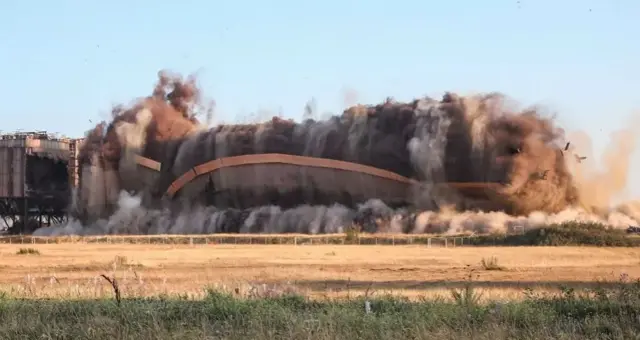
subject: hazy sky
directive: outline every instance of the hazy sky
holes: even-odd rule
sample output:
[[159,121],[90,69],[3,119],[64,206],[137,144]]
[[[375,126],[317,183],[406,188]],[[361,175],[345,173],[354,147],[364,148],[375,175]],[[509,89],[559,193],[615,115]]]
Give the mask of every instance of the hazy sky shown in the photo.
[[[640,1],[526,1],[374,1],[240,1],[63,1],[5,1],[0,12],[0,51],[2,130],[45,130],[79,137],[98,120],[106,118],[112,105],[150,94],[158,70],[165,68],[185,74],[197,72],[205,94],[217,101],[219,119],[230,121],[259,110],[282,111],[286,117],[299,118],[306,101],[315,97],[321,111],[337,112],[343,109],[345,93],[356,93],[359,103],[378,103],[388,96],[405,101],[424,94],[439,96],[444,91],[502,91],[527,104],[543,104],[558,113],[559,122],[569,130],[580,129],[588,131],[597,146],[604,146],[613,130],[625,127],[625,118],[640,108]],[[634,183],[634,193],[640,193],[640,181]]]

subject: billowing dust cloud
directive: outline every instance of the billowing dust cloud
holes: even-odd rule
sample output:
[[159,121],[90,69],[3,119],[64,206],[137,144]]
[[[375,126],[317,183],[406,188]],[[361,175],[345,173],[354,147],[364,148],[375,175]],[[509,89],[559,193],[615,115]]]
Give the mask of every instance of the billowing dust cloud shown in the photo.
[[[640,204],[632,202],[611,208],[611,201],[626,188],[630,160],[637,143],[632,129],[639,124],[636,118],[626,131],[618,132],[604,159],[606,169],[594,170],[594,158],[581,152],[589,152],[588,136],[576,134],[570,143],[564,131],[536,108],[519,109],[503,95],[495,93],[467,96],[446,93],[441,100],[421,98],[403,104],[390,99],[380,105],[353,105],[341,114],[321,120],[313,119],[313,105],[307,105],[302,123],[278,118],[252,124],[223,124],[208,128],[195,117],[205,113],[210,120],[211,108],[201,104],[201,94],[194,79],[161,72],[153,93],[130,106],[114,108],[112,122],[102,122],[87,134],[80,156],[80,185],[74,198],[73,217],[66,225],[36,230],[39,235],[90,234],[306,233],[338,233],[355,224],[369,232],[435,233],[484,232],[503,232],[572,220],[601,222],[624,228],[640,221]],[[322,174],[304,177],[303,185],[291,186],[286,166],[275,169],[261,166],[220,169],[217,175],[200,176],[182,187],[175,197],[167,198],[167,190],[174,181],[195,167],[209,161],[231,156],[274,153],[313,157],[357,163],[389,171],[413,180],[406,188],[406,194],[391,196],[392,185],[369,180],[359,188],[354,177]],[[142,169],[136,161],[138,155],[161,163],[160,170]],[[296,175],[307,171],[296,167]],[[356,100],[352,92],[348,101]]]

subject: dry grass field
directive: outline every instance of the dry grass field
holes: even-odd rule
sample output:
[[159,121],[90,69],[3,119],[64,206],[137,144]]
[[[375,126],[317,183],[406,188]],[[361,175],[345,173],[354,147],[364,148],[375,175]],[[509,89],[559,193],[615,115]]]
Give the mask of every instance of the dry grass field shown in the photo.
[[[599,281],[619,281],[620,276],[640,277],[640,248],[556,247],[482,247],[428,248],[424,246],[372,246],[328,245],[306,246],[280,245],[202,245],[86,244],[0,244],[0,290],[13,296],[28,297],[85,298],[110,296],[112,287],[99,275],[116,276],[124,297],[159,294],[201,296],[207,287],[223,289],[242,295],[261,295],[291,290],[316,298],[354,296],[369,294],[400,294],[414,298],[438,295],[449,298],[449,289],[464,286],[473,270],[473,284],[482,289],[485,299],[518,299],[527,287],[550,291],[562,286],[581,288],[595,285]],[[481,260],[497,259],[497,266],[482,266]],[[35,249],[40,254],[18,254],[21,248]]]

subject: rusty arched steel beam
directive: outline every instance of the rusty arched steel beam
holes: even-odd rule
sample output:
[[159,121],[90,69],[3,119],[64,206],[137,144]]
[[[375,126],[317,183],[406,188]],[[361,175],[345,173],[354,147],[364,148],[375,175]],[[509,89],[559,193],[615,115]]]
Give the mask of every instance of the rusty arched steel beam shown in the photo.
[[175,180],[169,187],[166,192],[166,196],[172,197],[183,187],[198,176],[213,172],[223,168],[259,164],[283,164],[335,169],[363,173],[404,183],[417,183],[416,181],[389,171],[361,164],[329,159],[303,156],[273,153],[267,154],[255,154],[226,157],[206,162],[189,170]]
[[151,159],[137,155],[135,157],[136,163],[142,166],[156,171],[160,171],[161,169],[161,163]]
[[[390,171],[361,164],[337,160],[304,156],[273,153],[267,154],[255,154],[226,157],[206,162],[195,167],[189,170],[173,181],[166,191],[165,195],[170,198],[172,197],[187,184],[199,176],[225,168],[247,165],[262,164],[284,164],[323,168],[343,170],[362,173],[374,176],[408,184],[418,184],[418,181],[400,175]],[[451,182],[443,184],[461,190],[470,190],[474,191],[491,188],[494,185],[487,183],[478,183]]]

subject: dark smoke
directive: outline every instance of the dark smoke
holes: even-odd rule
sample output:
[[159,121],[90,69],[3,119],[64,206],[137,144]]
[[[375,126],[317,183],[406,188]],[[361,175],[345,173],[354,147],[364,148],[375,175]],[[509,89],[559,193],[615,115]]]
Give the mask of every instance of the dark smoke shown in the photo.
[[[412,232],[442,232],[506,230],[568,219],[596,220],[622,226],[638,219],[633,213],[603,212],[603,207],[585,205],[578,188],[585,186],[570,171],[574,156],[566,148],[565,132],[533,108],[522,110],[508,106],[505,96],[493,93],[466,97],[448,93],[440,100],[421,98],[405,104],[391,100],[375,106],[357,105],[325,120],[306,119],[298,123],[277,118],[258,124],[220,125],[207,129],[196,120],[201,96],[193,77],[186,80],[160,72],[158,83],[151,96],[141,99],[129,108],[117,108],[110,123],[102,123],[88,133],[81,154],[81,186],[75,199],[76,219],[63,227],[38,233],[116,233],[125,234],[247,232],[271,232],[334,233],[356,223],[367,231]],[[344,200],[329,193],[332,188],[312,187],[313,197],[292,191],[278,194],[257,187],[235,191],[212,206],[200,197],[207,183],[183,189],[175,203],[168,203],[160,198],[172,181],[190,169],[209,160],[231,156],[262,153],[281,153],[355,162],[387,170],[420,181],[407,192],[406,207],[395,207],[374,197],[358,202]],[[239,187],[255,178],[265,178],[266,172],[245,173],[235,169],[226,179],[225,185]],[[441,185],[448,182],[491,183],[480,199],[470,192]],[[134,163],[137,154],[162,163],[162,169],[154,180]]]

